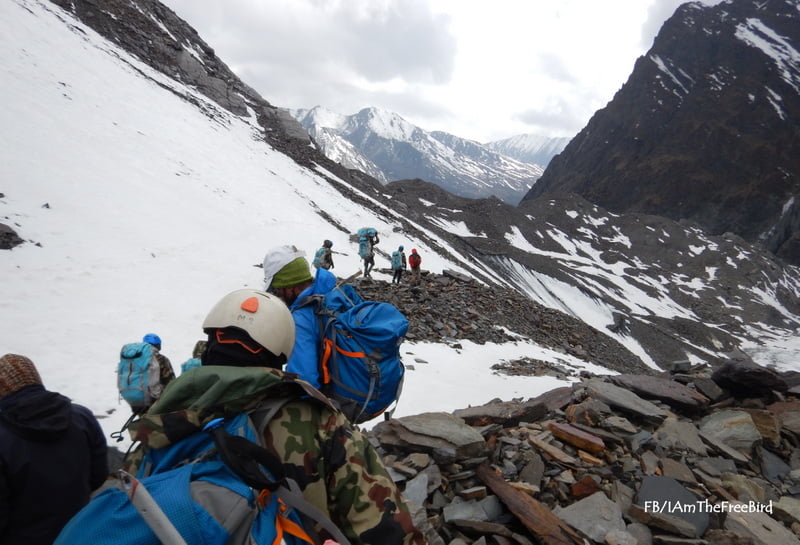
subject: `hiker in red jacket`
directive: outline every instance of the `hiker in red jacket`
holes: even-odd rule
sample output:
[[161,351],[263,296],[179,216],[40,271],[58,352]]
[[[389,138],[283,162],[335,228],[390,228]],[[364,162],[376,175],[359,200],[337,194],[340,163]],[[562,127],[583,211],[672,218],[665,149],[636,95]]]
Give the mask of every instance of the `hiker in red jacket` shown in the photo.
[[421,267],[421,262],[422,260],[416,249],[412,249],[411,254],[408,259],[408,264],[411,268],[412,282],[419,284],[420,281]]

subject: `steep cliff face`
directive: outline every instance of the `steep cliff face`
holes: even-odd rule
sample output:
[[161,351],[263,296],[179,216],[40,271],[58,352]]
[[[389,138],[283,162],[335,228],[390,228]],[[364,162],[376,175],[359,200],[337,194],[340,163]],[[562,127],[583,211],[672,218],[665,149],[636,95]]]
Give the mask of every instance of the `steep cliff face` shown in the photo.
[[636,62],[632,75],[607,106],[595,114],[588,124],[552,162],[522,202],[544,195],[575,193],[613,212],[641,212],[697,222],[712,234],[732,232],[765,247],[790,262],[800,263],[798,194],[800,190],[800,3],[796,0],[776,1],[730,0],[712,7],[690,4],[682,5],[662,28],[649,52]]
[[168,8],[156,0],[109,0],[101,2],[94,0],[50,0],[55,4],[69,12],[110,41],[115,43],[166,75],[193,87],[227,110],[238,115],[247,115],[250,108],[256,113],[265,131],[265,138],[274,144],[294,140],[309,142],[308,134],[288,113],[271,105],[256,92],[241,81],[200,37],[195,30]]

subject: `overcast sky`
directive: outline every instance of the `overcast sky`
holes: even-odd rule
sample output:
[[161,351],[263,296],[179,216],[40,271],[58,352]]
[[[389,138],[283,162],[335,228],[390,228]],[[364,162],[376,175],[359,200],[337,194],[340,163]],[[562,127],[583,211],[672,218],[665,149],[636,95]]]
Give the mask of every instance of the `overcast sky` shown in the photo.
[[606,105],[632,72],[635,60],[647,51],[663,22],[673,13],[682,0],[497,0],[493,2],[471,0],[161,0],[195,28],[201,36],[236,73],[274,106],[309,109],[319,104],[347,116],[370,106],[392,111],[426,130],[441,130],[485,143],[526,132],[546,136],[572,136],[584,127],[594,112]]

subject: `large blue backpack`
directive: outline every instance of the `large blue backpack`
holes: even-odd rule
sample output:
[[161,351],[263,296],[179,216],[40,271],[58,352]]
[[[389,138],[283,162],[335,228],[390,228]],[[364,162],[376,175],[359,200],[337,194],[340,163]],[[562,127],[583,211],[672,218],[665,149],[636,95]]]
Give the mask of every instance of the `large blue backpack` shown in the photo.
[[[286,476],[281,461],[260,445],[261,431],[283,405],[297,396],[266,398],[253,409],[209,422],[201,431],[195,431],[167,446],[147,449],[135,476],[121,472],[121,487],[106,489],[95,497],[65,527],[53,545],[200,545],[296,545],[316,543],[304,529],[304,517],[318,523],[343,544],[350,543],[328,518],[305,500],[296,484]],[[246,369],[231,381],[213,369],[200,367],[182,382],[207,398],[184,403],[184,393],[175,391],[173,397],[190,407],[203,407],[209,396],[217,396],[219,408],[261,397],[264,383],[249,379],[253,371]],[[251,389],[237,401],[223,398],[228,393],[243,388]],[[213,385],[204,389],[211,379]]]
[[359,245],[359,256],[363,259],[373,256],[373,246],[374,240],[377,235],[377,230],[374,228],[369,228],[365,227],[358,230],[357,234]]
[[352,285],[344,284],[323,295],[313,295],[301,302],[301,306],[314,305],[319,324],[320,338],[320,374],[321,390],[332,399],[336,400],[345,414],[355,423],[361,423],[376,417],[388,409],[400,396],[405,370],[400,354],[400,346],[407,332],[409,324],[407,318],[393,305],[389,303],[363,300]]
[[148,409],[159,396],[162,390],[160,375],[160,363],[157,357],[157,349],[151,344],[144,342],[128,343],[122,347],[117,367],[118,381],[118,388],[120,395],[131,407],[135,413],[141,413]]
[[394,252],[393,251],[391,258],[391,265],[392,269],[400,269],[402,266],[402,256],[399,250]]

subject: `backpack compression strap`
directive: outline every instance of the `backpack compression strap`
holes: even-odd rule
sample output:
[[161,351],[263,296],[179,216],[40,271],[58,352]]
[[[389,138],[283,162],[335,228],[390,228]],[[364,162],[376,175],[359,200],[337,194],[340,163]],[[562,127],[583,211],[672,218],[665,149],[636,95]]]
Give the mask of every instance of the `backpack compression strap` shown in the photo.
[[[352,545],[340,529],[321,511],[308,502],[302,495],[298,485],[287,477],[281,461],[265,448],[245,438],[228,433],[222,426],[224,419],[218,418],[208,423],[203,429],[211,433],[221,458],[246,484],[257,490],[268,490],[290,507],[295,509],[310,519],[318,523],[341,545]],[[269,420],[286,401],[281,400],[269,407],[258,427],[261,433]],[[270,478],[260,467],[262,464],[274,477]]]

